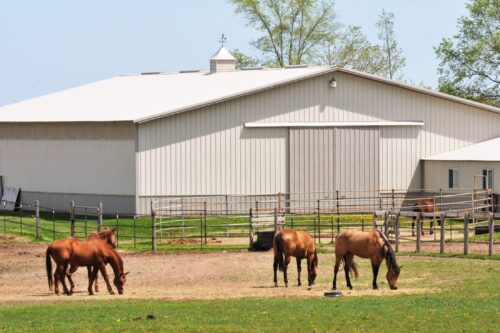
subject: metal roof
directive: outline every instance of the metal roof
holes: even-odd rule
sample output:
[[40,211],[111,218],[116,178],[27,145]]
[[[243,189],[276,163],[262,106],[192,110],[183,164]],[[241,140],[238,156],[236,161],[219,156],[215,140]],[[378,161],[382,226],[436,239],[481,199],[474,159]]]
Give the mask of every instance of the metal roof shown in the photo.
[[0,107],[0,122],[101,122],[124,121],[143,122],[213,104],[272,88],[281,85],[328,73],[339,71],[393,85],[494,112],[500,113],[500,109],[471,101],[360,72],[338,67],[302,67],[283,69],[266,69],[250,71],[234,71],[209,74],[208,72],[144,75],[127,75],[119,76],[51,94]]
[[429,157],[423,160],[448,161],[500,161],[500,137],[494,139],[467,146],[456,150],[450,151]]

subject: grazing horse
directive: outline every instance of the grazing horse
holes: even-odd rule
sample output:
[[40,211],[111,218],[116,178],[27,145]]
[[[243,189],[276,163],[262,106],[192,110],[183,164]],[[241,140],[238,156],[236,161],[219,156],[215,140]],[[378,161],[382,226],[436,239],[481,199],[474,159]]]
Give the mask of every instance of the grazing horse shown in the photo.
[[[436,212],[436,208],[434,203],[433,200],[419,200],[421,201],[416,201],[412,212],[428,213],[432,213]],[[431,236],[434,232],[434,217],[429,217],[430,221],[429,233]],[[416,216],[412,217],[412,236],[415,236],[415,231],[414,231],[416,223]],[[421,222],[421,234],[424,235],[424,227],[423,229],[424,221],[424,217],[421,217],[420,224]],[[440,225],[440,221],[438,221],[439,226]]]
[[298,286],[302,285],[300,277],[301,271],[301,260],[305,257],[307,261],[308,279],[308,285],[311,286],[314,282],[317,275],[318,259],[313,238],[305,231],[298,231],[285,229],[276,233],[273,242],[274,262],[273,266],[274,272],[274,283],[277,288],[277,269],[283,271],[285,286],[288,287],[287,268],[290,261],[290,257],[292,256],[296,257],[298,276]]
[[354,255],[371,260],[373,275],[373,289],[378,289],[377,280],[378,271],[381,263],[385,258],[388,269],[386,277],[391,289],[396,291],[397,287],[397,281],[400,273],[401,267],[398,266],[394,252],[388,240],[382,232],[376,229],[367,232],[355,230],[347,230],[343,232],[337,237],[335,245],[335,252],[336,260],[334,268],[333,290],[337,289],[336,280],[341,261],[344,261],[344,269],[348,288],[352,290],[352,286],[349,275],[350,271],[354,273],[355,277],[358,277],[358,271],[353,259]]
[[[114,248],[116,248],[117,242],[116,236],[115,234],[116,228],[105,228],[103,231],[95,233],[90,234],[86,240],[99,239],[104,241]],[[70,291],[72,294],[75,286],[72,278],[72,274],[78,270],[79,266],[71,266],[69,270],[66,275],[70,284]],[[98,278],[96,275],[95,282],[95,292],[99,292],[98,283]],[[90,279],[92,266],[87,266],[88,276]]]
[[[99,239],[95,239],[80,241],[74,238],[68,238],[63,242],[55,242],[48,247],[46,253],[46,266],[49,289],[52,290],[53,284],[55,293],[59,296],[59,291],[58,282],[61,281],[65,294],[72,295],[71,291],[67,289],[65,282],[66,271],[69,265],[73,267],[86,266],[92,266],[93,269],[89,277],[88,293],[93,296],[92,285],[100,269],[106,283],[110,294],[114,294],[110,284],[105,265],[109,263],[114,271],[115,277],[113,282],[119,293],[123,294],[123,287],[126,281],[126,275],[129,273],[123,273],[123,262],[116,250],[105,242]],[[56,262],[56,269],[54,273],[54,282],[52,279],[52,262],[51,258]]]

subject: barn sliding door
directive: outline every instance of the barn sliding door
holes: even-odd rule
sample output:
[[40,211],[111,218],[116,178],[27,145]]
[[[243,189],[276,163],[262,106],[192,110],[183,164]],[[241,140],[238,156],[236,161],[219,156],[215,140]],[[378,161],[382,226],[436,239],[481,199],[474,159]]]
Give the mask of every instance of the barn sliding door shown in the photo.
[[314,200],[322,198],[335,198],[337,189],[341,196],[354,197],[367,197],[370,190],[379,189],[379,128],[365,127],[367,128],[290,128],[290,184],[291,200]]

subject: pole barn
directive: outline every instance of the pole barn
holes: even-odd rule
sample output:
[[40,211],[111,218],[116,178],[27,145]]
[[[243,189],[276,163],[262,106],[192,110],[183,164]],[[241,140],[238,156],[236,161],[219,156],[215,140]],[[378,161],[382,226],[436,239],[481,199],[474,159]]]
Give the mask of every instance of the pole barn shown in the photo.
[[[6,187],[20,187],[23,202],[40,201],[41,206],[66,209],[70,200],[92,205],[102,201],[106,212],[147,213],[153,198],[175,195],[224,195],[290,193],[301,197],[313,192],[364,191],[379,189],[419,189],[436,184],[443,179],[447,186],[450,163],[438,163],[428,168],[433,162],[423,162],[433,156],[500,137],[500,109],[399,82],[340,67],[295,66],[283,69],[253,68],[236,70],[234,58],[223,47],[210,60],[210,71],[182,71],[178,73],[147,73],[119,76],[0,108],[0,174]],[[492,170],[491,180],[499,164],[490,161],[483,168]],[[481,171],[483,161],[473,161]],[[425,176],[437,180],[431,183],[425,182]]]

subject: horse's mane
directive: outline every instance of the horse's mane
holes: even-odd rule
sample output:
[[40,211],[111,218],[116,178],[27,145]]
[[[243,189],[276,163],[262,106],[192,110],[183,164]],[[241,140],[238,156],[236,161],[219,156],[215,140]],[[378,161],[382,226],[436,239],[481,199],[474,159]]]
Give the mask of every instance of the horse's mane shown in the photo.
[[378,229],[377,230],[380,236],[384,242],[384,246],[382,248],[382,255],[385,257],[387,266],[388,266],[389,270],[392,270],[399,274],[399,269],[400,269],[397,263],[395,254],[389,241],[385,235]]

